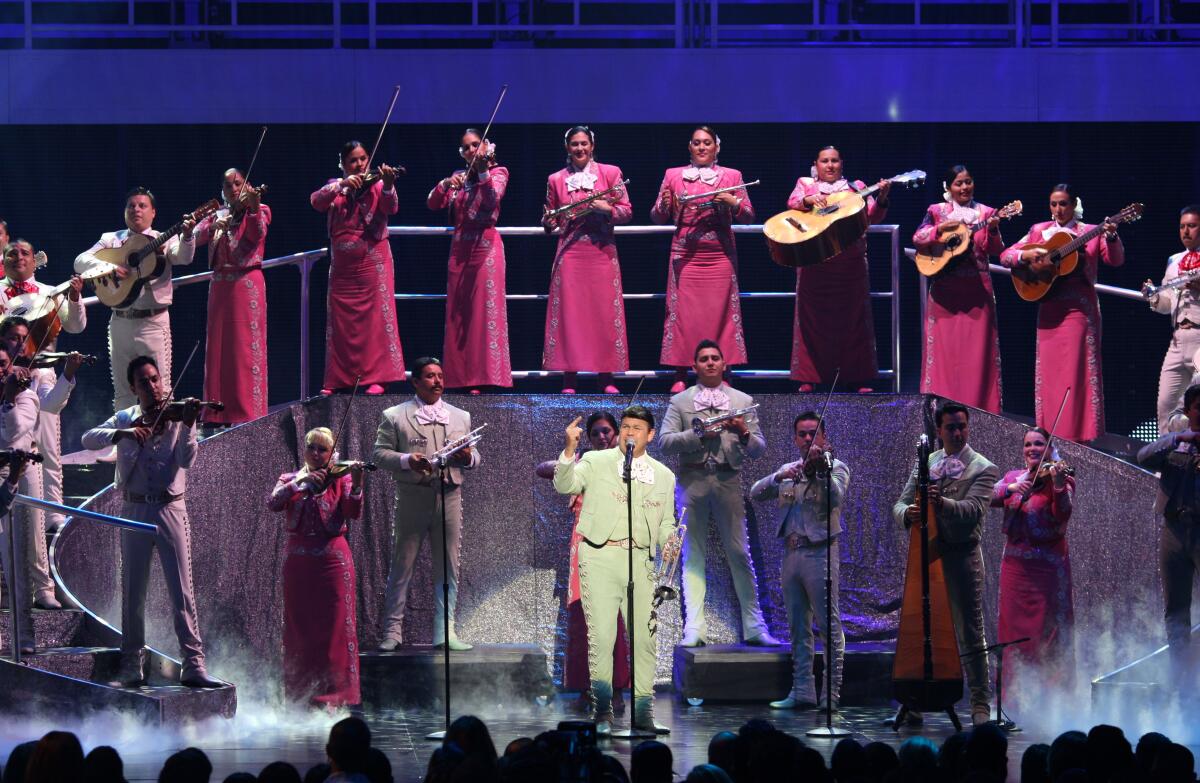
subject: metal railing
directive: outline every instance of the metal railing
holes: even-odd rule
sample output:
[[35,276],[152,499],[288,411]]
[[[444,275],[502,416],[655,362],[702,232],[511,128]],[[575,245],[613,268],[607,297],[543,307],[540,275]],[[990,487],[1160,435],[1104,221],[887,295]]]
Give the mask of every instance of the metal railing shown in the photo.
[[[945,0],[917,0],[865,3],[860,0],[812,0],[808,3],[764,2],[750,4],[727,0],[634,0],[646,14],[622,12],[599,0],[514,0],[507,2],[468,0],[438,3],[444,10],[427,22],[380,23],[380,12],[428,13],[430,3],[371,0],[355,4],[355,16],[349,20],[342,0],[292,0],[288,2],[256,2],[244,10],[238,0],[186,0],[180,3],[126,1],[124,9],[112,2],[113,17],[105,21],[62,21],[69,3],[58,0],[23,0],[21,21],[0,24],[0,39],[21,40],[26,50],[45,40],[58,47],[67,38],[83,46],[111,46],[112,40],[155,41],[187,48],[207,45],[213,48],[264,41],[327,42],[329,48],[395,46],[409,40],[424,46],[430,37],[444,37],[450,47],[454,39],[487,40],[502,45],[573,41],[611,41],[624,45],[684,48],[805,44],[848,46],[957,46],[966,44],[1008,47],[1056,47],[1066,45],[1174,45],[1200,39],[1200,24],[1176,22],[1160,0],[1134,0],[1125,4],[1124,20],[1062,22],[1064,8],[1083,15],[1098,4],[1063,0],[1000,0],[972,4],[983,22],[940,21],[948,17],[961,18],[961,2],[947,15]],[[289,9],[311,11],[314,23],[297,23]],[[150,19],[154,12],[167,5],[168,17]],[[275,8],[280,21],[261,21]],[[909,14],[909,21],[894,22],[898,12]],[[657,23],[647,23],[647,16],[658,16]],[[365,22],[357,12],[365,5]]]
[[[891,368],[878,370],[878,378],[891,380],[894,391],[899,394],[901,357],[900,336],[900,263],[899,226],[894,224],[883,224],[868,227],[868,234],[887,235],[890,241],[890,290],[869,292],[872,299],[885,299],[890,302]],[[454,227],[443,226],[389,226],[389,237],[434,236],[452,236]],[[626,226],[614,226],[614,231],[619,235],[671,235],[676,229],[672,226]],[[496,227],[501,236],[531,237],[536,236],[550,236],[539,226],[520,226],[516,227]],[[795,299],[795,290],[783,291],[740,291],[741,299]],[[755,378],[786,378],[791,374],[788,370],[747,369],[734,371],[735,376]],[[446,294],[397,293],[394,298],[405,301],[437,301],[446,299]],[[512,372],[513,378],[540,378],[560,375],[559,371],[531,370],[517,370]],[[616,373],[618,377],[669,376],[674,370],[632,370],[625,373]],[[665,293],[624,293],[623,298],[628,301],[665,299]],[[547,301],[548,294],[510,294],[505,297],[507,301]],[[762,235],[762,224],[733,225],[733,233]]]

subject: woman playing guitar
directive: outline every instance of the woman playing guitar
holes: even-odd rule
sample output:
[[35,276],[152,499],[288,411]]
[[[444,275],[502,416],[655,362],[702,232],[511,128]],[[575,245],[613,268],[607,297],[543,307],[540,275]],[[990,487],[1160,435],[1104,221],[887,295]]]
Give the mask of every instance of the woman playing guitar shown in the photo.
[[948,224],[982,225],[970,238],[970,248],[929,282],[920,388],[923,393],[935,394],[995,413],[1001,411],[1001,374],[995,298],[988,267],[990,256],[999,255],[1004,248],[1000,232],[998,210],[974,201],[975,181],[965,165],[951,166],[943,179],[944,201],[929,206],[925,218],[912,239],[918,251],[928,252],[939,238],[939,229]]
[[[864,393],[870,392],[877,373],[874,332],[869,295],[866,240],[864,236],[856,245],[823,263],[796,269],[797,276],[791,378],[801,382],[800,392],[812,392],[815,384],[830,382],[839,366],[843,378]],[[862,181],[849,182],[843,175],[843,161],[837,148],[829,146],[819,150],[808,177],[800,177],[788,201],[788,208],[806,211],[825,206],[827,195],[841,191],[866,187]],[[868,198],[868,218],[871,225],[881,222],[886,215],[890,181],[879,182],[878,199]]]
[[[1078,261],[1074,271],[1057,279],[1041,299],[1038,313],[1035,373],[1035,406],[1037,426],[1048,427],[1053,409],[1048,410],[1044,400],[1059,401],[1068,387],[1074,389],[1062,414],[1055,436],[1078,441],[1091,441],[1105,432],[1103,387],[1101,369],[1101,322],[1099,305],[1094,287],[1099,263],[1115,266],[1124,264],[1124,249],[1114,223],[1104,223],[1102,232],[1078,249]],[[1039,274],[1053,265],[1045,248],[1025,248],[1031,244],[1047,243],[1059,232],[1077,237],[1098,227],[1082,222],[1082,206],[1072,187],[1064,183],[1055,186],[1050,193],[1049,204],[1052,220],[1035,224],[1026,235],[1001,255],[1001,262],[1007,267]]]

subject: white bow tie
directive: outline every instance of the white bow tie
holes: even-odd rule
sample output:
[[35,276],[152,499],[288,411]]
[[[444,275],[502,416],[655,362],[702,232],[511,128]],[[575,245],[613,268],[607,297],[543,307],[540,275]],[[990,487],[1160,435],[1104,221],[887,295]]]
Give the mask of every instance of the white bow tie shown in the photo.
[[[641,457],[635,457],[631,465],[631,470],[632,478],[640,483],[652,486],[655,482],[653,469],[646,457]],[[624,464],[623,460],[617,463],[617,470],[619,478],[624,481]]]
[[597,175],[586,169],[580,171],[576,171],[567,177],[566,182],[568,192],[579,190],[592,190],[597,179]]
[[682,178],[686,181],[691,182],[699,180],[705,184],[711,186],[715,184],[719,179],[720,175],[711,166],[699,167],[693,165],[684,169],[682,173]]
[[719,388],[706,388],[701,389],[696,395],[694,399],[694,404],[697,410],[702,409],[707,409],[722,410],[726,411],[730,409],[730,401],[728,395]]
[[965,465],[961,460],[956,457],[946,457],[931,467],[930,472],[930,480],[939,481],[946,479],[952,480],[958,478],[965,470]]
[[448,413],[440,400],[432,405],[421,405],[418,409],[415,415],[418,422],[425,424],[432,424],[437,423],[445,425],[449,425],[449,418]]

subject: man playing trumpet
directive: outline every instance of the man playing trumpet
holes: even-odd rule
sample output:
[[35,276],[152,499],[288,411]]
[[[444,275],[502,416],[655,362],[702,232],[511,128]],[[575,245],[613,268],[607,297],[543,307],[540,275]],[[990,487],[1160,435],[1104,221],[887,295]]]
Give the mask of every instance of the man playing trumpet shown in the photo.
[[[707,629],[704,616],[706,544],[710,519],[715,519],[742,613],[742,631],[745,642],[752,645],[779,645],[769,632],[759,606],[756,580],[749,552],[740,471],[744,459],[762,456],[767,444],[753,415],[732,415],[753,406],[752,398],[724,383],[725,360],[720,347],[714,340],[701,340],[693,354],[698,384],[673,396],[663,424],[661,443],[663,455],[679,455],[679,479],[685,490],[690,532],[685,541],[683,580],[685,623],[682,646],[693,647],[705,645]],[[693,429],[693,419],[700,419],[700,434]],[[706,425],[708,419],[719,419]]]
[[[422,356],[412,365],[412,381],[416,393],[413,399],[385,410],[379,426],[372,461],[392,473],[396,481],[392,561],[385,595],[380,650],[393,651],[403,643],[402,627],[409,585],[420,548],[426,536],[431,536],[431,553],[435,603],[433,644],[448,644],[452,651],[468,651],[472,646],[458,639],[454,629],[454,611],[456,603],[462,521],[461,488],[464,470],[479,466],[480,453],[468,446],[455,453],[444,470],[436,470],[431,458],[446,445],[471,433],[470,413],[443,402],[444,380],[440,359]],[[445,629],[442,584],[447,578],[450,627]],[[443,497],[445,501],[446,530],[444,538],[442,525]],[[443,574],[443,565],[448,560],[449,575]],[[446,484],[444,493],[439,480]]]
[[[643,406],[633,405],[622,411],[617,448],[591,450],[576,461],[575,453],[582,433],[578,416],[566,428],[564,449],[555,468],[554,485],[558,493],[584,497],[577,530],[582,537],[578,557],[582,604],[587,623],[592,700],[598,735],[612,734],[613,651],[619,614],[629,619],[633,627],[632,654],[634,658],[633,727],[662,734],[669,731],[654,722],[653,711],[657,640],[650,631],[651,606],[655,588],[655,549],[666,543],[674,528],[675,477],[666,466],[646,454],[646,447],[655,435],[654,416]],[[632,541],[629,529],[627,491],[632,497]],[[627,588],[633,583],[633,607],[628,605]],[[633,546],[633,574],[629,573],[629,548]],[[628,484],[625,479],[626,464],[632,477]],[[632,460],[626,457],[632,448]]]

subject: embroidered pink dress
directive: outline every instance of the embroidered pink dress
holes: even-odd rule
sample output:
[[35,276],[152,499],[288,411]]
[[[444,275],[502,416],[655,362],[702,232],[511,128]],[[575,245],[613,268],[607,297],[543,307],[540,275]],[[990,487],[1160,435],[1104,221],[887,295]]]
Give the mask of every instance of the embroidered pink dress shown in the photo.
[[[622,188],[619,197],[611,193],[612,214],[592,212],[569,222],[560,221],[561,230],[552,269],[544,339],[543,370],[617,372],[628,370],[629,364],[621,276],[613,227],[631,221],[632,209],[627,192]],[[594,193],[608,189],[624,178],[619,167],[590,161],[585,169],[576,172],[571,164],[548,177],[545,206],[550,210],[578,201]]]
[[[920,391],[940,396],[995,413],[1001,412],[1001,373],[995,297],[988,267],[990,255],[1000,255],[1004,248],[1000,233],[985,227],[974,233],[970,250],[929,281]],[[951,220],[970,225],[984,221],[996,211],[991,207],[972,201],[968,206],[943,202],[930,206],[921,225],[913,236],[915,246],[924,252],[936,238],[938,226]]]
[[209,265],[213,272],[207,307],[207,330],[204,383],[204,398],[225,403],[224,411],[204,411],[201,418],[208,423],[235,424],[250,421],[266,415],[268,403],[267,331],[265,285],[261,267],[264,256],[265,239],[271,219],[271,209],[264,204],[255,212],[246,211],[240,220],[223,228],[216,228],[217,222],[212,216],[198,224],[194,232],[196,246],[209,244]]
[[289,699],[333,706],[350,705],[361,703],[356,625],[356,578],[350,548],[345,538],[348,520],[360,517],[363,496],[351,494],[352,478],[347,474],[333,480],[324,492],[314,496],[305,491],[296,492],[293,483],[298,474],[294,472],[281,475],[267,506],[273,511],[285,511],[288,534],[287,553],[283,568],[284,617],[283,649],[285,694]]
[[1073,626],[1074,622],[1071,573],[1066,531],[1071,515],[1076,480],[1068,476],[1063,490],[1055,490],[1052,481],[1047,481],[1022,504],[1019,495],[1006,496],[1007,487],[1025,477],[1027,470],[1009,471],[995,486],[992,506],[1005,508],[1003,528],[1006,540],[1000,571],[998,635],[1004,641],[1029,637],[1030,641],[1009,648],[1005,671],[1005,699],[1010,689],[1027,698],[1040,698],[1045,684],[1068,685],[1075,666]]
[[512,387],[505,293],[506,266],[503,242],[496,226],[509,177],[508,169],[496,165],[477,181],[473,178],[452,194],[442,181],[428,194],[429,209],[438,210],[448,207],[455,227],[449,258],[443,356],[446,386],[451,387],[493,386]]
[[[740,365],[748,362],[744,336],[737,277],[737,255],[732,223],[753,223],[754,213],[747,191],[734,191],[742,200],[736,211],[727,205],[700,206],[704,200],[682,205],[676,200],[670,212],[662,210],[661,199],[656,200],[649,216],[657,224],[673,223],[677,226],[671,244],[666,293],[666,314],[660,360],[665,366],[692,367],[695,347],[701,340],[712,339],[718,342],[728,365]],[[739,170],[715,165],[705,167],[688,166],[668,169],[659,190],[669,189],[676,196],[701,194],[744,183]]]
[[338,187],[338,180],[332,180],[310,196],[314,208],[326,214],[331,246],[331,258],[327,300],[326,353],[324,389],[352,388],[358,375],[364,387],[372,383],[383,384],[405,378],[404,362],[397,326],[393,259],[387,235],[388,217],[398,212],[398,198],[394,187],[384,191],[382,181],[377,181],[358,198],[352,198],[354,192]]
[[[1037,425],[1050,430],[1067,387],[1072,390],[1055,432],[1056,436],[1077,441],[1091,441],[1105,432],[1104,401],[1101,361],[1101,321],[1099,304],[1094,286],[1100,261],[1113,267],[1124,264],[1124,249],[1119,238],[1110,243],[1101,234],[1080,249],[1076,271],[1057,280],[1039,304],[1035,372],[1035,414]],[[1028,244],[1040,244],[1061,230],[1077,237],[1094,226],[1072,220],[1066,227],[1059,227],[1053,222],[1036,223],[1025,236],[1001,255],[1004,266],[1014,267],[1020,264],[1020,251]]]
[[[852,247],[828,261],[796,270],[796,298],[790,378],[803,382],[831,383],[837,369],[841,370],[839,385],[850,388],[874,383],[878,376],[873,321],[869,292],[866,236]],[[788,200],[788,208],[811,211],[802,201],[808,195],[827,194],[850,189],[845,178],[831,184],[801,176]],[[868,218],[871,225],[882,222],[887,208],[868,196]],[[866,184],[856,180],[855,187],[861,189]]]

